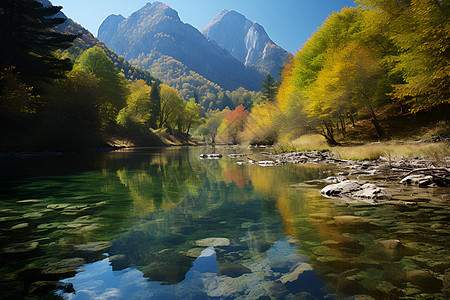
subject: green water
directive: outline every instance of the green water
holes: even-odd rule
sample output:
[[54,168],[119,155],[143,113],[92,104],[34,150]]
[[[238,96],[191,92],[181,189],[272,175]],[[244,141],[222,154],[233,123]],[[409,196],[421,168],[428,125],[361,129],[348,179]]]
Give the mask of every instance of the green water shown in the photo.
[[[0,193],[0,240],[1,250],[0,281],[1,299],[18,299],[22,297],[84,299],[328,299],[352,297],[363,294],[368,297],[392,299],[447,299],[449,267],[448,200],[442,200],[442,193],[408,190],[417,205],[406,208],[393,205],[348,204],[324,198],[318,192],[319,187],[303,184],[308,180],[326,177],[335,171],[330,166],[292,165],[277,167],[262,167],[255,165],[239,165],[225,154],[246,152],[254,159],[264,159],[258,150],[223,148],[182,148],[121,150],[116,152],[66,155],[59,157],[0,161],[1,174]],[[215,152],[226,155],[218,160],[199,160],[199,154]],[[221,238],[219,245],[202,244],[201,239]]]

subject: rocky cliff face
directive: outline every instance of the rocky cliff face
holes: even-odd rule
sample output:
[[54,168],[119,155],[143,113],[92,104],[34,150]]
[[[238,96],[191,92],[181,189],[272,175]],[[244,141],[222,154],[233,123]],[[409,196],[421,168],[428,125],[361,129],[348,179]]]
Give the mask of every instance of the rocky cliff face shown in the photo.
[[247,67],[228,52],[214,42],[210,41],[196,29],[190,25],[183,23],[180,19],[177,12],[165,4],[158,2],[149,3],[126,19],[121,20],[120,16],[109,16],[99,28],[98,37],[110,48],[127,59],[134,59],[139,61],[140,56],[145,56],[153,51],[172,57],[179,61],[195,72],[229,90],[234,90],[242,86],[249,90],[259,90],[264,75],[254,69]]
[[118,29],[120,23],[125,20],[125,19],[126,18],[119,14],[120,15],[113,15],[115,14],[108,16],[103,22],[100,27],[98,31],[98,39],[104,42],[106,41],[110,42],[114,37]]
[[259,70],[264,73],[270,72],[273,76],[277,77],[280,69],[283,65],[289,59],[291,55],[272,41],[262,26],[256,22],[253,23],[241,14],[234,10],[223,10],[201,31],[208,39],[216,41],[220,45],[227,50],[236,58],[247,66],[254,66]]

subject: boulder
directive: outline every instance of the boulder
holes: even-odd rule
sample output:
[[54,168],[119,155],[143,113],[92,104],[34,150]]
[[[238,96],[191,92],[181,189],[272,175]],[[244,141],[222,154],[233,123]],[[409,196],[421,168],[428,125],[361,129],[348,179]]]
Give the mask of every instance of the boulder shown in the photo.
[[326,197],[330,198],[334,198],[343,200],[358,201],[362,201],[374,204],[374,203],[378,203],[379,200],[389,200],[391,196],[386,189],[382,188],[370,183],[362,183],[358,181],[352,180],[347,180],[334,184],[328,185],[321,190],[321,194]]
[[429,175],[418,174],[416,175],[410,175],[404,178],[400,181],[401,184],[410,185],[417,185],[420,187],[425,187],[430,185],[434,183],[433,178],[433,177]]

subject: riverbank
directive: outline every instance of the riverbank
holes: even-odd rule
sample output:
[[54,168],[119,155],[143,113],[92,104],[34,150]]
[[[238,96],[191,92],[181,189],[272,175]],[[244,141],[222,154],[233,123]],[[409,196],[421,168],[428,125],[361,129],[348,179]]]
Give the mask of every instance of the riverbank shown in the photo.
[[[363,202],[374,204],[415,205],[419,202],[439,202],[446,207],[450,198],[450,157],[448,144],[443,142],[434,144],[434,149],[440,149],[439,154],[430,152],[430,157],[418,157],[380,156],[376,159],[368,160],[342,159],[340,155],[336,155],[336,151],[307,151],[275,154],[265,153],[273,165],[296,164],[320,164],[334,166],[336,171],[329,173],[328,177],[299,184],[301,186],[310,185],[317,186],[323,196],[334,199],[341,200],[348,203]],[[338,150],[350,157],[355,156],[351,151],[355,152],[357,157],[362,155],[357,150],[368,146],[358,146],[356,147],[345,147],[349,151]],[[421,143],[418,147],[423,147],[427,144]]]

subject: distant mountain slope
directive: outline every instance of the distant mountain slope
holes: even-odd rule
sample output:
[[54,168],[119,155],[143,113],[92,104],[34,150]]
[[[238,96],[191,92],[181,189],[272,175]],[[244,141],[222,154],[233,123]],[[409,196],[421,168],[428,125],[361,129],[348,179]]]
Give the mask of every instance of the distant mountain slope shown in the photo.
[[86,50],[95,46],[102,48],[114,64],[117,69],[124,74],[126,79],[130,80],[134,80],[141,79],[145,81],[150,85],[155,79],[149,72],[142,69],[131,64],[121,56],[118,55],[113,51],[107,47],[104,43],[100,41],[96,38],[86,29],[77,23],[68,18],[66,22],[57,27],[57,31],[63,33],[70,34],[74,34],[79,36],[74,42],[74,47],[78,47],[82,50]]
[[149,3],[126,19],[121,21],[120,16],[109,16],[99,28],[98,36],[105,44],[117,53],[122,55],[129,60],[148,55],[155,52],[172,57],[200,75],[228,90],[234,90],[242,86],[249,90],[259,90],[264,75],[255,69],[246,67],[227,51],[215,43],[210,41],[196,29],[190,25],[183,23],[180,19],[177,12],[165,4],[158,2]]
[[290,59],[291,54],[275,44],[269,37],[264,28],[256,22],[253,23],[241,14],[234,10],[222,10],[201,32],[208,38],[215,41],[220,45],[231,53],[236,58],[247,66],[254,66],[259,70],[264,73],[270,72],[273,76],[278,77],[279,72],[284,63]]
[[[131,80],[141,79],[145,81],[149,84],[156,79],[148,72],[143,70],[138,67],[132,65],[122,57],[119,56],[107,47],[106,45],[96,38],[86,29],[66,16],[61,10],[55,17],[68,19],[64,23],[58,26],[56,30],[61,33],[78,35],[78,38],[74,42],[74,47],[78,48],[83,51],[93,47],[97,46],[103,49],[107,55],[112,61],[118,70],[124,74],[126,79]],[[46,7],[53,5],[49,0],[37,0],[40,2]],[[69,49],[69,51],[74,51],[74,49]]]

